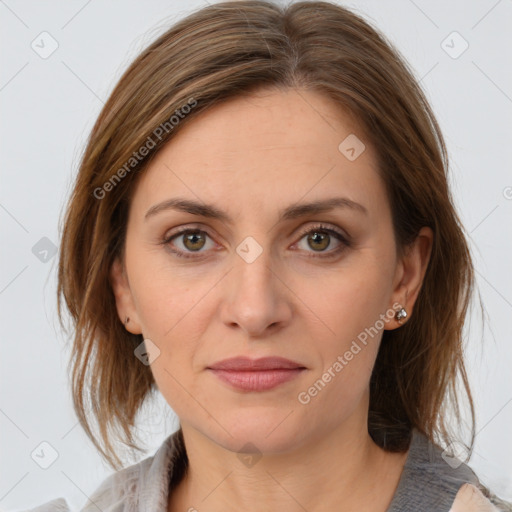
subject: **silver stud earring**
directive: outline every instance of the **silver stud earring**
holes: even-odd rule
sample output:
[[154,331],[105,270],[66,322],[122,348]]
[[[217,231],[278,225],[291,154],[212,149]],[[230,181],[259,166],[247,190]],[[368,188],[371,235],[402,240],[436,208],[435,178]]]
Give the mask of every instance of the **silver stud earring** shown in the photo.
[[403,324],[404,319],[407,318],[408,315],[405,309],[403,307],[396,313],[395,317],[397,321],[399,324]]

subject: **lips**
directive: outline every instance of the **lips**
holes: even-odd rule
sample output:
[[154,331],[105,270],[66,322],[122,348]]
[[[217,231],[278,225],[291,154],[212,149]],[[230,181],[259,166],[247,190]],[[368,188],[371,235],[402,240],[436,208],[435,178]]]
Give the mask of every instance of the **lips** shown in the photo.
[[218,362],[208,367],[209,368],[215,370],[240,371],[253,371],[276,370],[281,369],[285,370],[294,369],[305,368],[304,366],[297,362],[280,357],[267,357],[256,359],[251,359],[247,357],[235,357]]
[[293,379],[307,369],[298,362],[279,357],[269,357],[257,359],[252,359],[245,357],[237,357],[218,362],[207,368],[208,370],[212,372],[222,381],[227,384],[232,388],[243,391],[264,391],[269,390]]

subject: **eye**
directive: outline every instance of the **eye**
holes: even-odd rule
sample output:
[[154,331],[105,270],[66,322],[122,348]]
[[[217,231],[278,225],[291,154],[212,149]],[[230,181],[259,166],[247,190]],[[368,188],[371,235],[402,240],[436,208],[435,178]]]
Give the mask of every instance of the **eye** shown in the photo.
[[[170,247],[168,249],[179,257],[190,258],[194,258],[195,256],[186,253],[195,253],[206,252],[200,250],[207,245],[205,241],[210,236],[205,231],[192,228],[186,228],[166,238],[161,243]],[[175,239],[177,238],[183,248],[178,247],[176,250],[171,243]]]
[[[309,228],[301,234],[302,236],[297,245],[304,239],[308,247],[312,247],[317,254],[314,254],[309,257],[319,257],[324,258],[335,257],[345,249],[351,245],[343,234],[336,230],[321,224],[320,225]],[[329,251],[325,251],[331,244],[333,236],[340,243],[337,247]]]
[[[295,245],[299,245],[302,240],[306,238],[306,244],[314,249],[314,251],[309,251],[306,247],[305,252],[316,252],[320,254],[313,254],[308,257],[317,257],[326,258],[333,257],[342,252],[345,248],[350,247],[350,243],[344,235],[336,230],[321,224],[302,232],[300,240]],[[212,239],[206,231],[195,228],[186,228],[164,238],[161,243],[169,248],[170,251],[179,257],[188,258],[198,258],[193,253],[201,254],[212,248],[212,246],[208,247],[207,239]],[[325,251],[331,244],[333,237],[340,243],[337,247],[329,251]],[[179,242],[176,247],[174,240]],[[206,247],[205,251],[201,250]]]

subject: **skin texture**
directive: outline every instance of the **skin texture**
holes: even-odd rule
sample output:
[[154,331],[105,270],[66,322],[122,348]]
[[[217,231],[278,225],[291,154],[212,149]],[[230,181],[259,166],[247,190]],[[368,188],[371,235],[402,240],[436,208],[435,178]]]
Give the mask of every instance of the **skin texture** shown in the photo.
[[450,512],[499,512],[499,509],[492,504],[481,492],[481,491],[471,484],[462,485],[457,494],[451,509]]
[[[161,351],[150,366],[160,391],[180,419],[190,463],[189,472],[171,496],[168,510],[288,510],[337,510],[342,502],[345,510],[385,511],[394,493],[407,454],[388,454],[374,443],[366,430],[370,379],[382,334],[382,328],[307,404],[300,403],[297,396],[311,387],[359,335],[399,303],[411,316],[430,256],[432,231],[424,227],[402,260],[397,258],[390,209],[384,185],[377,172],[376,157],[358,123],[320,93],[296,90],[262,89],[247,98],[232,98],[199,115],[162,149],[141,177],[130,205],[125,261],[113,264],[111,278],[120,319],[130,318],[127,329],[148,339]],[[264,393],[234,390],[205,368],[219,360],[240,355],[251,357],[282,356],[301,363],[307,369],[292,380]],[[346,207],[279,222],[278,212],[292,204],[334,197],[344,196],[365,206],[367,215]],[[145,220],[145,214],[153,205],[177,196],[214,205],[231,216],[231,223],[171,210],[162,211]],[[335,256],[328,257],[344,244],[333,235],[319,240],[306,236],[321,222],[328,228],[340,231],[351,243]],[[355,134],[367,148],[352,162],[337,147],[349,134]],[[252,237],[263,250],[250,264],[236,250],[247,237]],[[237,453],[249,442],[263,455],[255,464],[245,465]],[[207,231],[191,242],[181,234],[166,245],[161,241],[184,227]],[[388,315],[383,329],[397,329],[401,325]],[[171,247],[193,257],[181,258],[169,251]]]

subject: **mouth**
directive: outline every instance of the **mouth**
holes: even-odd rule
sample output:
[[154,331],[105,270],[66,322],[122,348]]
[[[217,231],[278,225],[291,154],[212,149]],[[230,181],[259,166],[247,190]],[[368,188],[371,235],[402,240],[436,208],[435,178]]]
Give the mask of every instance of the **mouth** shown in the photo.
[[246,391],[263,391],[272,389],[287,382],[292,380],[301,374],[307,368],[300,364],[291,360],[279,357],[268,357],[253,360],[245,357],[237,357],[218,362],[206,368],[224,382],[236,389]]

